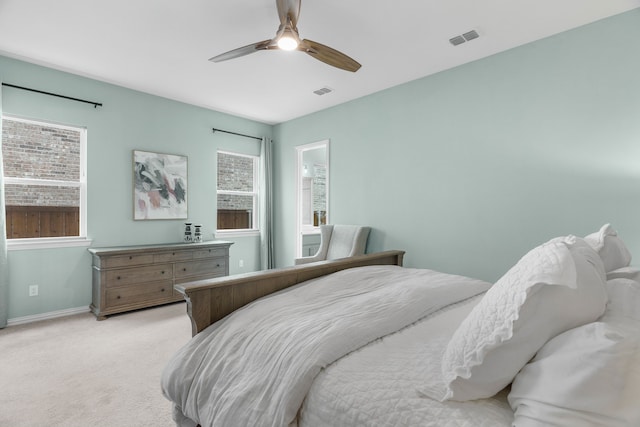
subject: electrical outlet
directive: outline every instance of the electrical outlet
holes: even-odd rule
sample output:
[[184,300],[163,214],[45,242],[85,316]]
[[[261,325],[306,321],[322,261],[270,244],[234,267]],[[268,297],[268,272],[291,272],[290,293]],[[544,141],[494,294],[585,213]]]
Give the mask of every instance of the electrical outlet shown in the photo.
[[30,297],[34,296],[38,296],[39,292],[39,288],[38,285],[30,285],[29,288],[29,295]]
[[242,260],[239,260],[239,266],[240,268],[244,267],[244,260],[240,259]]

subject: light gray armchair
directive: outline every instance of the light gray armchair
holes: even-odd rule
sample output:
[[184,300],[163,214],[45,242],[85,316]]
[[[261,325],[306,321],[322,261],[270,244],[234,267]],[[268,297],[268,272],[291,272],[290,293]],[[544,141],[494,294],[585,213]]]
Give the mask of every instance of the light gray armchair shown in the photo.
[[369,233],[370,233],[371,227],[348,225],[323,225],[320,227],[321,235],[321,240],[320,247],[317,253],[313,256],[294,259],[296,265],[331,259],[335,259],[355,256],[364,254]]

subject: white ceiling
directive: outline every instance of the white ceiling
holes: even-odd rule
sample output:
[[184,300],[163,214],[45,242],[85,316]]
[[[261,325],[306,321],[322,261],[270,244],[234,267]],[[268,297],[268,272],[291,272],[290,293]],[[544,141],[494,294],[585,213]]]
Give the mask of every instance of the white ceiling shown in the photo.
[[[343,52],[363,64],[355,74],[331,67],[300,52],[262,51],[226,62],[212,63],[209,58],[229,50],[273,37],[279,24],[274,0],[55,0],[0,0],[0,53],[6,55],[153,94],[271,124],[283,122],[573,28],[639,7],[639,0],[303,0],[298,25],[300,35]],[[475,29],[481,37],[455,47],[448,42],[449,38]],[[327,86],[334,91],[318,97],[313,91]]]

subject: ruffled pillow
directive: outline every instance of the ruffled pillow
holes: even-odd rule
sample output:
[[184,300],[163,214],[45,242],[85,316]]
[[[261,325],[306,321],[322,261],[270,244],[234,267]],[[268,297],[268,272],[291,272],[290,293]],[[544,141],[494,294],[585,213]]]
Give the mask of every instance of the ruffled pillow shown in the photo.
[[640,406],[637,401],[640,391],[640,293],[640,283],[626,279],[615,279],[607,283],[609,299],[605,314],[597,321],[565,332],[547,342],[531,361],[519,372],[513,382],[508,400],[515,412],[514,425],[520,427],[562,425],[593,427],[598,426],[617,427],[640,426]]
[[616,231],[612,228],[610,224],[605,224],[600,230],[585,237],[585,241],[591,245],[598,253],[603,261],[606,273],[614,270],[629,266],[631,259],[631,254],[623,241],[618,235]]
[[430,396],[444,400],[465,401],[493,396],[510,383],[518,372],[548,340],[567,330],[595,320],[604,312],[607,299],[604,285],[605,275],[603,264],[597,253],[582,239],[570,236],[553,240],[530,251],[494,285],[456,330],[447,346],[442,359],[442,374],[446,389],[443,396]]

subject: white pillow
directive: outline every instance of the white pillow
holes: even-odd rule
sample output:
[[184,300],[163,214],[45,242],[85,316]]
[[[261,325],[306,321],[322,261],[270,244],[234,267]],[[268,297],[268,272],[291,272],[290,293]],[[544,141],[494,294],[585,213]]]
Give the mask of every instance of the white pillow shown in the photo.
[[568,331],[550,340],[537,354],[534,359],[521,370],[514,380],[508,399],[515,412],[514,424],[519,427],[560,425],[588,427],[593,426],[621,427],[640,426],[640,349],[640,283],[627,279],[616,279],[607,283],[609,302],[605,313],[600,320]]
[[447,346],[442,359],[443,380],[447,389],[441,399],[463,401],[491,397],[510,383],[518,372],[549,339],[567,330],[595,320],[604,312],[607,298],[604,286],[605,274],[600,256],[582,239],[570,236],[552,240],[530,251],[496,283],[487,292],[483,298],[456,330]]
[[602,259],[607,273],[620,268],[629,266],[631,259],[631,255],[624,242],[620,238],[610,224],[604,224],[598,232],[593,233],[585,237],[585,241],[591,245],[598,253]]

